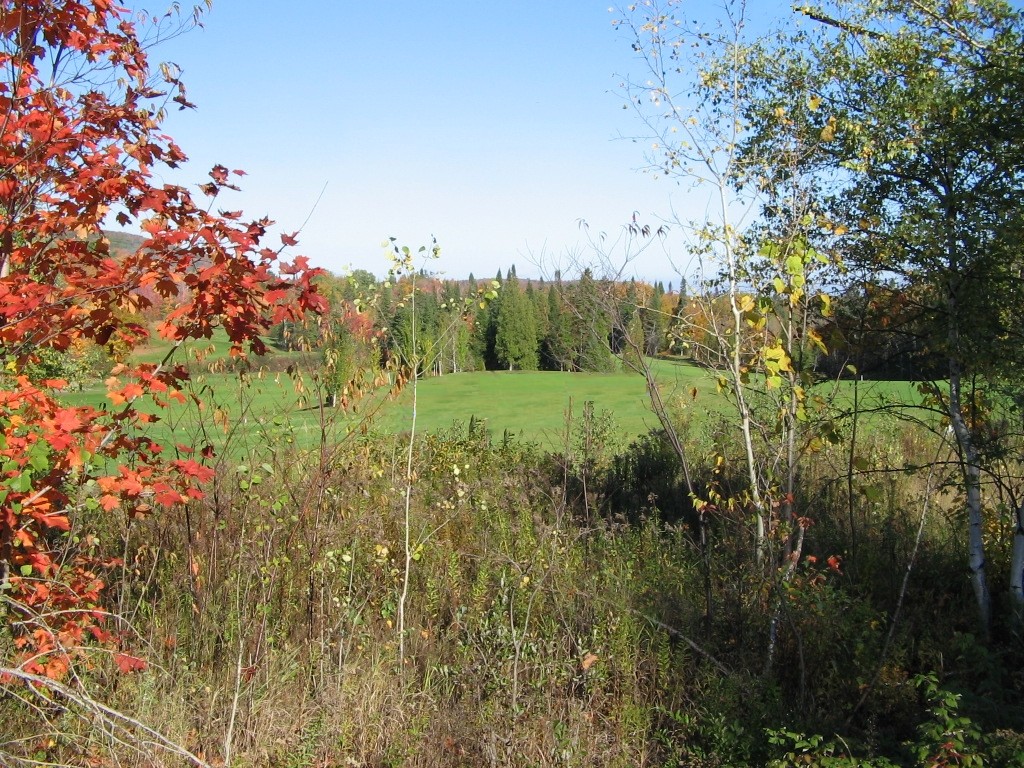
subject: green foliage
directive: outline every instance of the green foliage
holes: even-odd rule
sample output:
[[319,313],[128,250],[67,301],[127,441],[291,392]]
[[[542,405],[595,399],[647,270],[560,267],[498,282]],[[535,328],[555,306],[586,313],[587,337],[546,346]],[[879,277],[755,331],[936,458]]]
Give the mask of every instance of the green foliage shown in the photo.
[[[856,329],[858,346],[900,338],[918,360],[918,368],[943,382],[933,386],[937,407],[947,414],[961,462],[960,485],[966,508],[964,529],[981,633],[991,631],[992,613],[985,538],[980,534],[989,514],[982,501],[982,475],[988,473],[1019,490],[1022,474],[990,460],[973,424],[990,410],[978,405],[972,392],[992,386],[1007,369],[1017,370],[1021,342],[1018,324],[1007,315],[1022,302],[1019,240],[1024,230],[1022,128],[1016,108],[1024,76],[1019,50],[1024,38],[1024,17],[1010,4],[997,0],[966,4],[927,1],[911,3],[840,2],[800,11],[817,23],[809,30],[745,48],[746,133],[739,152],[745,164],[763,166],[761,186],[770,191],[764,208],[768,227],[780,227],[786,193],[795,178],[809,178],[817,241],[833,244],[864,277],[864,303]],[[1017,614],[1022,603],[1019,568],[1012,573]],[[786,154],[797,167],[763,161]]]
[[[916,740],[903,745],[903,751],[912,762],[894,761],[882,756],[859,753],[840,737],[829,739],[819,735],[810,736],[784,729],[766,731],[769,744],[786,750],[784,756],[768,763],[775,768],[795,768],[802,765],[812,765],[827,768],[854,768],[858,766],[873,768],[889,768],[900,764],[932,768],[943,766],[1015,765],[1020,753],[1006,763],[1001,756],[1002,737],[986,738],[971,718],[959,714],[961,696],[941,687],[934,672],[916,676],[913,682],[925,700],[927,718],[919,725]],[[989,753],[982,744],[992,741],[996,749]]]
[[547,297],[547,329],[541,346],[542,367],[546,370],[572,370],[570,366],[571,317],[563,302],[560,284],[553,284],[548,288]]
[[[747,161],[719,178],[765,197],[765,221],[741,234],[726,221],[697,233],[703,255],[724,259],[722,271],[677,302],[673,332],[708,369],[663,359],[651,363],[668,418],[693,458],[689,484],[666,432],[650,432],[642,381],[619,371],[614,353],[635,370],[664,348],[670,314],[661,284],[612,285],[584,271],[577,280],[524,290],[513,269],[486,288],[435,279],[414,262],[437,254],[388,246],[394,267],[387,277],[320,278],[338,324],[276,329],[283,347],[302,337],[310,357],[290,356],[278,390],[269,370],[195,378],[209,410],[191,422],[171,408],[150,435],[163,447],[229,444],[203,497],[164,517],[101,519],[91,486],[80,489],[87,516],[67,540],[112,553],[103,576],[115,584],[125,626],[147,639],[152,665],[117,677],[94,671],[112,704],[168,727],[182,742],[202,744],[207,760],[238,764],[799,766],[1016,765],[1024,742],[1017,649],[999,638],[989,647],[961,630],[969,595],[950,575],[962,548],[944,519],[957,507],[911,468],[940,455],[933,414],[916,427],[861,411],[941,405],[949,390],[819,381],[840,254],[906,269],[907,301],[937,308],[939,282],[917,281],[936,262],[934,215],[897,174],[949,146],[960,163],[975,119],[1005,129],[1008,68],[1001,46],[1019,42],[1013,24],[981,47],[1000,60],[974,83],[998,102],[987,106],[964,83],[942,81],[943,56],[964,57],[964,40],[945,48],[916,27],[899,45],[836,26],[864,44],[867,62],[836,46],[835,70],[809,71],[807,60],[746,48],[742,66],[765,68],[738,87],[748,123],[714,123],[705,167],[736,149]],[[979,218],[960,231],[981,282],[955,285],[963,307],[980,305],[982,288],[1013,307],[1008,233],[1017,211],[985,208],[993,200],[978,193]],[[39,762],[71,762],[81,725],[54,707],[51,721],[68,732],[46,743],[25,734],[18,696],[0,696],[0,720],[12,725],[0,747]],[[693,90],[717,117],[729,114],[735,46],[705,57]],[[839,198],[788,209],[806,158],[834,171],[843,156]],[[364,371],[377,375],[380,405],[352,400],[355,421],[333,420],[310,400],[316,389],[352,395]],[[966,330],[955,349],[979,353],[981,338],[1010,324],[1006,312]],[[976,435],[991,427],[995,397],[981,389],[967,397]],[[849,24],[902,18],[896,6],[852,3]],[[41,443],[9,487],[23,490],[48,462],[48,445]],[[662,158],[666,172],[681,175],[693,147],[672,143]],[[984,3],[949,22],[962,32],[1000,5]],[[643,38],[662,45],[669,16],[641,25]],[[923,120],[956,109],[962,96],[965,115],[950,114],[949,137]],[[740,124],[753,126],[743,147],[717,143]],[[864,100],[879,90],[875,102],[844,105],[837,83]],[[999,457],[1011,463],[1020,444],[1007,440]],[[484,365],[506,372],[447,376]],[[381,370],[365,353],[385,346]],[[417,435],[406,435],[411,397]],[[982,360],[978,373],[1010,371]],[[852,221],[872,206],[879,220]],[[881,65],[901,71],[900,89]],[[786,89],[761,87],[777,75]],[[524,373],[538,365],[567,372]],[[945,513],[924,519],[929,504]]]
[[33,381],[42,381],[48,379],[64,380],[73,388],[80,388],[85,384],[108,374],[114,363],[107,351],[98,345],[90,343],[77,348],[62,351],[49,347],[44,347],[39,350],[35,359],[26,367],[26,375]]
[[668,325],[668,318],[662,310],[662,299],[664,295],[664,289],[659,281],[655,286],[648,299],[639,312],[643,334],[643,346],[644,354],[651,356],[657,355],[665,347]]
[[495,354],[499,363],[509,370],[536,370],[538,366],[539,339],[538,335],[536,311],[533,303],[521,289],[518,279],[511,273],[503,287],[500,308],[496,317],[497,327],[495,333]]
[[[965,711],[966,699],[926,686],[919,700],[909,679],[928,670],[913,661],[918,639],[900,633],[889,670],[851,729],[842,723],[872,669],[890,598],[883,580],[855,585],[824,564],[843,534],[825,525],[812,529],[818,564],[804,561],[786,590],[786,623],[778,663],[784,674],[763,678],[763,630],[771,607],[748,570],[746,548],[734,545],[725,513],[715,518],[706,554],[695,545],[692,529],[637,514],[629,525],[566,485],[567,458],[595,489],[612,488],[618,449],[611,420],[596,407],[583,408],[566,455],[551,455],[513,439],[493,440],[479,420],[426,435],[414,445],[413,558],[406,620],[407,666],[396,667],[396,610],[403,577],[399,441],[379,434],[334,445],[326,462],[318,452],[288,447],[289,426],[268,427],[262,446],[245,461],[219,470],[208,498],[181,515],[91,531],[129,554],[117,581],[135,627],[151,638],[150,670],[111,688],[112,703],[212,744],[224,744],[226,721],[209,715],[237,694],[240,717],[233,748],[242,763],[269,749],[277,762],[343,760],[380,764],[418,759],[479,765],[494,748],[508,765],[527,765],[524,753],[547,755],[546,764],[666,764],[720,766],[807,765],[896,765],[918,748],[934,756],[952,739],[959,755],[984,754],[994,765],[1013,765],[1016,731],[994,732],[983,710]],[[922,628],[949,671],[965,680],[970,657]],[[887,556],[904,538],[861,541],[864,562]],[[634,472],[649,478],[657,453],[638,452],[633,459]],[[714,573],[711,617],[704,602],[706,563]],[[833,504],[829,496],[808,471],[806,493]],[[943,559],[915,590],[943,583]],[[911,614],[917,627],[937,620],[925,604]],[[892,513],[908,516],[906,500],[896,495]],[[990,691],[1012,708],[1014,693]],[[952,612],[964,595],[943,597]],[[841,738],[804,737],[816,733],[839,733]],[[878,462],[897,460],[882,450]]]
[[981,733],[971,719],[959,714],[961,696],[941,687],[936,675],[918,675],[914,682],[925,698],[931,718],[920,726],[918,742],[913,749],[921,765],[948,765],[981,766],[985,763],[979,751]]
[[617,367],[611,352],[610,343],[613,327],[611,310],[607,305],[599,285],[592,275],[589,269],[585,269],[572,290],[567,301],[571,307],[571,370],[598,372],[611,372]]
[[321,381],[324,389],[325,399],[329,405],[336,405],[339,395],[345,396],[347,386],[357,374],[356,353],[356,343],[347,327],[339,323],[329,330],[329,337],[321,341],[322,376]]

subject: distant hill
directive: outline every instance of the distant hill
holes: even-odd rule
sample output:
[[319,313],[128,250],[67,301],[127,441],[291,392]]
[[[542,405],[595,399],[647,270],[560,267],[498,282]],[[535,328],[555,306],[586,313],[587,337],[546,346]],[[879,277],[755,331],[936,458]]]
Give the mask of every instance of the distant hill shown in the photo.
[[[134,254],[140,249],[146,238],[140,235],[118,231],[102,230],[102,237],[107,241],[110,255],[115,259],[123,258]],[[145,297],[151,302],[151,306],[141,312],[149,322],[166,314],[169,299],[156,293],[152,286],[136,287],[132,292],[137,295]],[[183,301],[188,295],[188,289],[183,285],[179,285],[177,301]]]
[[144,241],[145,237],[135,234],[116,231],[102,230],[103,237],[108,241],[110,250],[113,255],[128,253],[134,253]]

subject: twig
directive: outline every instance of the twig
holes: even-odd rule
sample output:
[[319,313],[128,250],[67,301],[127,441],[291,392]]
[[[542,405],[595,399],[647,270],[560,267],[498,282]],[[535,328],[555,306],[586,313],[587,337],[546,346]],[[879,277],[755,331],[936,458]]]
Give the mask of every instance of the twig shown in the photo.
[[[642,611],[626,606],[625,610],[645,620],[652,625],[667,632],[685,643],[693,650],[707,659],[720,671],[724,674],[731,677],[734,673],[730,668],[720,661],[716,657],[678,629]],[[592,599],[607,603],[620,609],[624,608],[620,604],[608,599],[580,591],[579,594],[584,594]]]
[[685,643],[693,650],[703,656],[715,666],[719,671],[728,676],[733,676],[733,671],[720,661],[708,651],[703,648],[690,638],[677,629],[655,618],[636,609],[626,608],[632,613],[644,619],[653,625],[665,631],[681,640]]
[[176,755],[201,768],[211,768],[209,764],[186,748],[178,744],[163,734],[142,722],[100,702],[85,693],[74,689],[57,680],[27,672],[18,668],[0,667],[0,679],[11,678],[23,681],[29,688],[35,691],[48,690],[93,715],[90,724],[95,728],[105,728],[109,737],[121,742],[116,733],[137,734],[148,739],[145,743],[149,743],[172,754]]

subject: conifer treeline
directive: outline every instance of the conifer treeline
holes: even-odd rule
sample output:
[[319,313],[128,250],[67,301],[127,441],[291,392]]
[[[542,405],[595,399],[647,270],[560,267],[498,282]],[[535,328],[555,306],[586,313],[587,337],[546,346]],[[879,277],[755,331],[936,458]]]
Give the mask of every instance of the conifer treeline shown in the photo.
[[[415,301],[410,301],[410,278],[388,285],[380,283],[370,273],[359,270],[346,278],[325,275],[321,286],[331,305],[329,316],[318,323],[301,326],[284,324],[273,329],[272,339],[279,348],[323,350],[325,362],[332,364],[342,356],[365,355],[419,361],[420,375],[435,375],[474,370],[536,370],[610,372],[619,366],[616,356],[626,351],[626,339],[634,339],[649,356],[666,350],[669,321],[678,306],[678,297],[659,284],[597,280],[588,269],[573,279],[563,279],[557,272],[553,280],[519,279],[513,265],[504,276],[500,269],[495,278],[500,287],[491,301],[473,301],[482,286],[471,273],[467,280],[442,280],[421,272],[415,279]],[[372,295],[373,310],[364,309]]]

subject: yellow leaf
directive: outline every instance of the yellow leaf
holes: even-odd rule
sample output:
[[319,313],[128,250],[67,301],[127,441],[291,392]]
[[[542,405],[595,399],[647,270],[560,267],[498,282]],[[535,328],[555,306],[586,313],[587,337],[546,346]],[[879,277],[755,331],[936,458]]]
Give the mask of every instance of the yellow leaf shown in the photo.
[[820,134],[820,137],[823,142],[829,142],[834,139],[836,127],[836,122],[834,117],[831,117],[823,128]]

